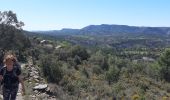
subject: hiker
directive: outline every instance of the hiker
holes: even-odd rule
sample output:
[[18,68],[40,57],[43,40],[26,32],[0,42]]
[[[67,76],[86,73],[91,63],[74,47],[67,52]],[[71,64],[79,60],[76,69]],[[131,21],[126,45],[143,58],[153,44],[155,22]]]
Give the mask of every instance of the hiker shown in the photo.
[[21,69],[19,65],[14,63],[18,62],[17,61],[16,57],[15,56],[11,54],[8,54],[4,56],[4,67],[1,68],[0,73],[0,80],[2,85],[3,99],[4,100],[16,100],[16,96],[18,91],[19,85],[19,83],[21,83],[23,96],[25,94],[25,90],[23,81],[21,77]]

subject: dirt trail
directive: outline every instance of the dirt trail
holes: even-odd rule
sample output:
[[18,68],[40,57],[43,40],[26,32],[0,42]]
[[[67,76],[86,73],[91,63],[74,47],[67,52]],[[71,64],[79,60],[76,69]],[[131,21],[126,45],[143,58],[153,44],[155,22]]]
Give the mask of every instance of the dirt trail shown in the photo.
[[[18,91],[16,100],[24,100],[24,98],[21,93],[22,92],[21,89],[21,85],[19,85],[19,91]],[[3,97],[1,93],[0,96],[0,100],[3,100]]]
[[[18,91],[16,100],[24,100],[24,98],[22,94],[22,88],[20,83],[19,86],[19,90]],[[25,66],[25,64],[21,64],[21,65],[22,70]]]
[[16,100],[24,100],[24,97],[22,95],[21,84],[19,86],[19,90],[18,91]]

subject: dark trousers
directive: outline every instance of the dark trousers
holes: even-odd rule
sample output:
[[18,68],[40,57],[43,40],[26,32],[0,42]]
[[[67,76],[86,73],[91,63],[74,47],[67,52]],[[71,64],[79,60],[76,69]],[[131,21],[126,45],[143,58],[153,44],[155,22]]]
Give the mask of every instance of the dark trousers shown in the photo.
[[18,91],[18,87],[12,88],[7,88],[3,87],[3,100],[16,100],[16,96]]

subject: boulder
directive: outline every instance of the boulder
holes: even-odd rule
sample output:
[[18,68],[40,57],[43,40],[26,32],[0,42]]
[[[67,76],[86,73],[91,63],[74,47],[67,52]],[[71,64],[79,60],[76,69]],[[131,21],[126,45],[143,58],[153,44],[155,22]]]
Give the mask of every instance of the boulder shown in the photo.
[[44,90],[49,86],[46,84],[40,84],[36,86],[32,89],[37,90]]

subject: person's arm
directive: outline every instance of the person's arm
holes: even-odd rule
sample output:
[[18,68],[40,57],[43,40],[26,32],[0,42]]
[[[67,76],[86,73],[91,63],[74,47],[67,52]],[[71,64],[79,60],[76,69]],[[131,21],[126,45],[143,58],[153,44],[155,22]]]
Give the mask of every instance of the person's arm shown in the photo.
[[0,82],[2,82],[3,78],[3,68],[1,68],[0,71]]
[[25,89],[24,82],[21,75],[19,75],[18,77],[19,79],[20,84],[21,83],[23,95],[25,94]]

